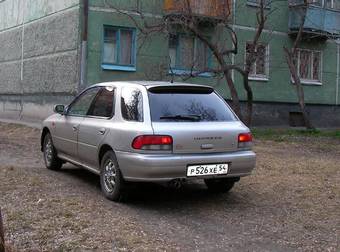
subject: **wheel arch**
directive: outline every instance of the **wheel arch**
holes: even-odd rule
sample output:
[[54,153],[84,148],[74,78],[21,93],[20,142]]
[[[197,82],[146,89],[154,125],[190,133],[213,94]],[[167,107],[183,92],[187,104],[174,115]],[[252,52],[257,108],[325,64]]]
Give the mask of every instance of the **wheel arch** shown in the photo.
[[43,151],[43,147],[44,139],[47,134],[50,134],[50,130],[46,127],[44,127],[42,131],[40,142],[41,146],[41,151]]
[[113,148],[109,145],[107,144],[103,144],[100,148],[100,149],[98,153],[98,161],[99,167],[101,166],[101,162],[103,157],[107,151],[112,151],[114,152]]

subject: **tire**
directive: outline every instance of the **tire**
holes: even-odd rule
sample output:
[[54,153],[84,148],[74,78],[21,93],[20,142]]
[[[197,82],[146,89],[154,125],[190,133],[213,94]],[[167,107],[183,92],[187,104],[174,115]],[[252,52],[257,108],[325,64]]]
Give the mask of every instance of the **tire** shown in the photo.
[[221,178],[219,179],[205,179],[204,181],[209,191],[216,193],[226,193],[230,191],[233,187],[236,181],[235,179],[231,178]]
[[45,164],[46,168],[52,170],[56,171],[61,169],[63,162],[62,160],[58,158],[56,149],[55,148],[52,141],[52,137],[51,137],[50,133],[47,133],[44,138],[43,147],[43,152]]
[[122,200],[123,196],[123,190],[125,187],[125,182],[122,175],[115,155],[113,151],[107,151],[104,155],[101,161],[101,167],[100,179],[101,189],[103,193],[106,198],[112,201],[116,201],[117,202]]

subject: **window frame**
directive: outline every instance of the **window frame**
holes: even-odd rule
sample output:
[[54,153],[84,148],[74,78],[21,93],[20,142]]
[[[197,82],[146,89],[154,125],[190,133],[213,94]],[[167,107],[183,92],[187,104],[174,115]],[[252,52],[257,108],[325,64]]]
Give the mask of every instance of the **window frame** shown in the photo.
[[[298,54],[297,59],[297,70],[296,68],[299,77],[302,84],[313,85],[322,85],[323,73],[322,68],[323,70],[323,52],[320,50],[309,49],[303,48],[297,48],[296,50]],[[320,76],[319,80],[312,79],[308,79],[302,78],[300,76],[300,61],[301,63],[300,52],[303,51],[311,52],[312,54],[310,58],[311,63],[307,66],[310,66],[311,74],[313,74],[313,57],[315,52],[320,54],[320,60],[319,67],[320,67],[319,72],[319,76]],[[294,85],[294,81],[291,75],[292,84],[293,83]]]
[[[136,28],[119,26],[108,25],[104,24],[106,25],[103,25],[102,35],[101,56],[101,68],[104,70],[109,70],[126,71],[135,72],[136,70],[137,53],[136,49],[137,43],[136,36],[137,36],[136,32]],[[110,29],[115,30],[116,34],[116,43],[115,54],[117,59],[116,59],[118,63],[113,63],[115,64],[104,62],[104,53],[105,33],[105,29]],[[131,58],[132,64],[124,65],[126,64],[121,64],[119,63],[120,55],[121,31],[123,30],[132,32],[132,39]]]
[[[91,87],[84,90],[75,97],[71,103],[67,106],[65,116],[80,117],[87,117],[87,113],[89,109],[92,105],[93,102],[97,96],[100,89],[100,87],[98,86],[93,86],[95,87]],[[73,105],[86,93],[91,90],[93,90],[94,89],[98,89],[96,94],[91,102],[91,103],[85,115],[70,115],[69,112]]]
[[[113,91],[112,107],[112,111],[110,117],[106,117],[96,116],[86,114],[86,116],[84,116],[88,118],[103,119],[109,120],[111,119],[115,116],[116,100],[116,91],[117,91],[116,87],[112,87]],[[109,86],[100,86],[100,88],[92,102],[90,106],[88,111],[86,112],[88,113],[90,109],[94,106],[94,102],[95,102],[97,98],[100,93],[101,90],[106,88]]]
[[[177,65],[177,61],[181,61],[180,52],[180,39],[178,39],[182,36],[183,37],[192,38],[194,41],[194,46],[193,61],[195,62],[197,55],[196,51],[197,52],[199,40],[197,37],[187,34],[180,32],[172,35],[177,36],[176,43],[176,50],[175,65],[173,68],[170,61],[170,65],[169,74],[182,75],[190,74],[192,73],[194,74],[199,73],[198,76],[201,77],[211,77],[214,75],[210,72],[200,72],[200,70],[194,69],[187,69]],[[207,56],[207,60],[206,64],[208,68],[212,66],[212,53],[208,48]],[[170,42],[168,48],[168,53],[170,59],[170,53],[169,55],[170,47]],[[170,37],[169,40],[167,41],[170,41]]]
[[[253,66],[255,70],[255,74],[249,73],[248,80],[257,81],[269,81],[270,77],[270,47],[269,43],[261,42],[259,42],[258,45],[264,45],[265,47],[265,75],[256,73],[256,59],[255,62],[254,61]],[[253,43],[252,41],[246,41],[245,46],[244,62],[246,62],[247,56],[247,45]],[[257,47],[255,49],[257,52]]]

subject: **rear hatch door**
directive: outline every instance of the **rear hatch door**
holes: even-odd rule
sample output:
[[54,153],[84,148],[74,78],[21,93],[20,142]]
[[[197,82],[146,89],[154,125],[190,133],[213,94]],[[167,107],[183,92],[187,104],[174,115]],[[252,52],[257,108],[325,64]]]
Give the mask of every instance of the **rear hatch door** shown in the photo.
[[208,153],[236,151],[238,147],[238,134],[249,131],[237,118],[223,99],[215,93],[213,89],[209,87],[201,86],[174,85],[172,86],[162,86],[149,88],[148,92],[150,109],[153,130],[155,135],[170,135],[173,139],[173,153]]

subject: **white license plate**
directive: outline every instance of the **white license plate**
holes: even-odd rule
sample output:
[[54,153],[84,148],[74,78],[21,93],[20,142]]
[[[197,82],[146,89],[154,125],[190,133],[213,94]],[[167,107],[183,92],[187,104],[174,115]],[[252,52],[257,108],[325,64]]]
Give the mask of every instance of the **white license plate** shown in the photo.
[[187,171],[187,176],[190,177],[198,176],[217,175],[224,175],[228,173],[229,165],[227,164],[211,164],[207,165],[196,165],[188,166]]

